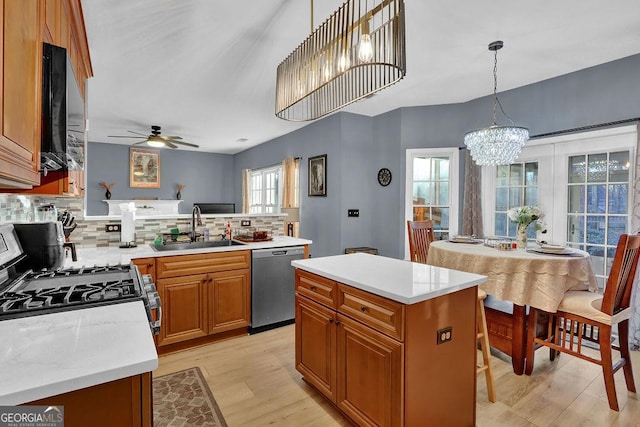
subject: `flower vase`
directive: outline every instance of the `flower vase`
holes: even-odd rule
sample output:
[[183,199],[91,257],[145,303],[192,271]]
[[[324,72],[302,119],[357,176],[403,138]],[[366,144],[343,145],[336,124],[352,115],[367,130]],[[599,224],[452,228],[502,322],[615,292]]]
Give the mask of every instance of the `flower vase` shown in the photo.
[[528,225],[520,224],[519,224],[517,228],[516,241],[518,250],[519,249],[525,249],[527,245],[527,231]]
[[108,200],[112,199],[111,198],[111,193],[109,189],[107,189],[105,193],[105,198]]
[[177,200],[181,200],[181,192],[179,189],[176,194],[176,198]]

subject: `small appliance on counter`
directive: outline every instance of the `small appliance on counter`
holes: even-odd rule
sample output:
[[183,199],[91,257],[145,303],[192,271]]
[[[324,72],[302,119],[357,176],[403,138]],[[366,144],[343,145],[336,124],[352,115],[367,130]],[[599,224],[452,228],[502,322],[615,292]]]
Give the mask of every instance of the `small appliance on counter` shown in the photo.
[[136,238],[135,233],[135,216],[136,208],[135,203],[132,202],[128,203],[120,203],[121,215],[121,219],[120,248],[130,248],[138,246],[135,241]]
[[[62,270],[53,268],[48,268],[44,270],[24,269],[24,265],[38,265],[30,258],[30,254],[38,255],[39,250],[23,253],[17,234],[31,238],[35,229],[49,233],[47,239],[40,239],[39,248],[44,247],[43,242],[51,242],[54,238],[51,226],[45,227],[38,224],[1,224],[0,229],[0,296],[0,321],[4,320],[119,303],[142,301],[149,321],[150,328],[153,334],[159,334],[162,315],[160,298],[150,275],[141,275],[134,263],[99,267],[86,267]],[[52,255],[43,265],[56,265],[56,256]],[[58,222],[45,224],[62,224]],[[17,229],[22,229],[18,234]]]
[[21,268],[25,269],[30,269],[35,271],[45,269],[58,269],[64,264],[65,256],[64,244],[65,242],[62,223],[58,221],[52,222],[20,223],[13,224],[13,227],[23,250],[28,256],[21,264]]

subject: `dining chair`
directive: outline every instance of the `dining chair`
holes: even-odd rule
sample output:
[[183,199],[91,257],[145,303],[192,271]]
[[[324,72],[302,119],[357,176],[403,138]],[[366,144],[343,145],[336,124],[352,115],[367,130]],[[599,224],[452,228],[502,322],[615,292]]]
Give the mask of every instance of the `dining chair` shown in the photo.
[[429,220],[417,221],[408,220],[407,223],[409,246],[411,261],[426,264],[429,247],[430,243],[434,240],[433,222]]
[[[636,392],[629,350],[629,320],[631,316],[630,302],[640,251],[640,235],[630,235],[624,234],[620,237],[603,295],[588,291],[567,291],[556,313],[550,313],[547,322],[547,338],[538,338],[530,327],[527,336],[527,350],[525,372],[529,376],[533,370],[535,347],[539,345],[601,365],[609,404],[612,410],[619,411],[613,375],[622,367],[627,388],[631,392]],[[582,340],[596,343],[600,353],[600,358],[583,353]],[[538,310],[531,306],[529,314],[529,324],[536,324]],[[612,328],[616,324],[618,328],[619,345],[612,344]],[[612,349],[619,351],[620,357],[614,364]]]
[[483,372],[484,372],[486,381],[488,398],[490,402],[496,402],[496,396],[492,369],[490,361],[490,348],[488,331],[485,311],[484,306],[484,301],[487,296],[486,292],[478,288],[477,307],[477,319],[476,323],[477,333],[477,343],[480,348],[482,355],[482,364],[477,363],[476,368],[476,376]]

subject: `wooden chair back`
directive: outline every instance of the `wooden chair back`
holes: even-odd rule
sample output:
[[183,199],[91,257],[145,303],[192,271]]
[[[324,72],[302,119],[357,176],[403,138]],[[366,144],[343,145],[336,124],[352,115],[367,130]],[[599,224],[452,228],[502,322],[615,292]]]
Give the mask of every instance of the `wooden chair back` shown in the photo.
[[411,261],[426,264],[429,247],[430,243],[434,240],[433,222],[429,220],[419,221],[409,221],[407,223],[408,236]]
[[640,234],[630,235],[624,234],[620,236],[604,293],[601,311],[607,314],[612,315],[629,307],[633,285],[635,278],[638,261],[640,254]]

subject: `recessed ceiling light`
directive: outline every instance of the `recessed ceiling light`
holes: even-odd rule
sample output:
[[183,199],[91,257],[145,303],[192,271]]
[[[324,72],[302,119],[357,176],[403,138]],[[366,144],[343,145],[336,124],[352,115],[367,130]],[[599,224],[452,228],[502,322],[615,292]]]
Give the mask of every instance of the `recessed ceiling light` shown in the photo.
[[248,138],[239,138],[235,141],[238,142],[242,142],[240,143],[248,141]]

